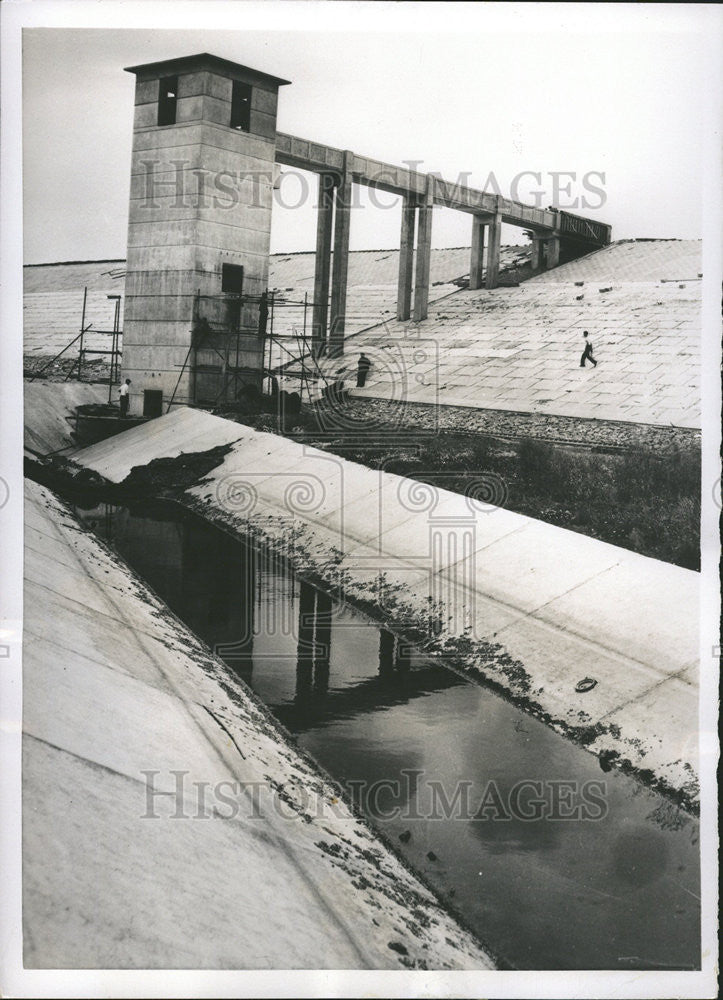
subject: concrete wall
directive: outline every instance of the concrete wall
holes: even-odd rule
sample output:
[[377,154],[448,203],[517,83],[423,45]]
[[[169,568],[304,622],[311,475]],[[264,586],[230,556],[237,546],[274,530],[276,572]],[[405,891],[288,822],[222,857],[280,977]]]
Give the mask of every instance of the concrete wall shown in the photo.
[[[258,336],[258,304],[252,301],[241,308],[241,338],[220,331],[205,341],[196,358],[189,356],[196,294],[201,295],[198,311],[215,328],[234,326],[221,291],[222,264],[241,265],[244,269],[243,296],[258,297],[267,285],[275,145],[276,85],[264,80],[253,80],[250,132],[230,128],[232,76],[207,69],[179,73],[176,125],[158,126],[159,78],[164,71],[140,73],[137,77],[129,218],[124,335],[123,378],[132,378],[132,395],[141,396],[144,389],[162,389],[166,404],[176,389],[176,402],[193,402],[196,387],[189,369],[182,374],[184,363],[215,366],[261,367],[261,342]],[[137,412],[142,404],[140,398],[131,408]]]

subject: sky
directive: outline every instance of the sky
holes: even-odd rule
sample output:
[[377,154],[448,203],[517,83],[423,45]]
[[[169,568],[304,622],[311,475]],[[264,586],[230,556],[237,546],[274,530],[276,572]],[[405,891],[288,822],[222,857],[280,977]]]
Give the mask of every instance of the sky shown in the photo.
[[[714,63],[720,64],[720,25],[706,5],[463,4],[263,3],[146,4],[167,15],[153,18],[138,7],[108,2],[70,5],[68,17],[47,16],[54,27],[26,27],[23,32],[23,118],[24,242],[26,263],[125,257],[135,77],[122,71],[125,66],[207,51],[293,81],[280,92],[277,129],[392,163],[418,161],[418,170],[437,171],[452,181],[467,172],[469,183],[530,204],[557,205],[613,225],[613,238],[646,237],[701,238],[705,164],[719,140],[721,94]],[[285,167],[273,212],[272,252],[311,250],[315,241],[315,178]],[[351,224],[351,249],[393,248],[399,243],[399,200],[380,193],[374,205],[363,188]],[[435,246],[470,245],[470,216],[435,208],[432,239]],[[106,9],[105,28],[72,26],[99,19],[79,16],[91,6]],[[525,242],[521,229],[504,226],[503,242]]]

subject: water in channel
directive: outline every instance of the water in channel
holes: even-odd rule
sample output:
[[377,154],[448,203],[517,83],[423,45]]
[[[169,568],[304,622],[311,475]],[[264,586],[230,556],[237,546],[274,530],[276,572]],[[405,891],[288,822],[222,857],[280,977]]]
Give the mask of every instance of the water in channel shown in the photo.
[[614,771],[603,772],[597,760],[489,690],[416,653],[380,625],[300,580],[287,565],[176,506],[158,505],[128,509],[106,505],[90,510],[76,509],[79,516],[110,544],[200,638],[225,659],[314,758],[348,791],[375,824],[495,953],[520,969],[690,969],[700,967],[699,914],[700,881],[697,820],[631,778]]

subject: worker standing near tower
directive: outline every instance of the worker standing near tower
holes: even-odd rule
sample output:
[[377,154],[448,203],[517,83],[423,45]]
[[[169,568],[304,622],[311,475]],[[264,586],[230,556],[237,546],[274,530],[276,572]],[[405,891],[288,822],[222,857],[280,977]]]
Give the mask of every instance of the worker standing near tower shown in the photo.
[[120,396],[120,418],[127,416],[129,405],[129,391],[131,383],[131,380],[127,378],[121,386],[119,390]]
[[364,387],[369,369],[371,368],[372,364],[371,360],[363,353],[361,352],[357,366],[357,387]]

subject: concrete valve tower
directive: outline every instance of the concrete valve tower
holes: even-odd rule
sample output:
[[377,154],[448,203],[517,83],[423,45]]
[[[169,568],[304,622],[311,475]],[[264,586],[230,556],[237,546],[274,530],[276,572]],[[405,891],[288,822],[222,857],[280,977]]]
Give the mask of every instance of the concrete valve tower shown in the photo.
[[170,402],[208,404],[235,396],[242,384],[260,385],[263,360],[263,297],[268,278],[278,88],[288,82],[206,53],[128,68],[136,77],[123,343],[123,377],[132,379],[132,395],[143,398],[144,411],[153,416]]

